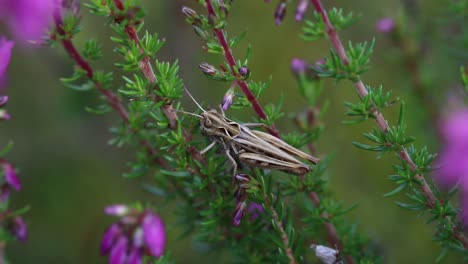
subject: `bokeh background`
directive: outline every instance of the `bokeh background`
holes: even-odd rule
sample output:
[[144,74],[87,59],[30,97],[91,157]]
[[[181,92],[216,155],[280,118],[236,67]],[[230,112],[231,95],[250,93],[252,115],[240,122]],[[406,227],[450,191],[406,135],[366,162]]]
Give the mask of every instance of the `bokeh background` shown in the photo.
[[[150,178],[127,179],[121,176],[128,168],[126,163],[133,158],[131,149],[117,149],[106,144],[111,137],[108,129],[120,121],[115,113],[98,116],[85,111],[84,106],[95,106],[98,101],[96,92],[77,92],[63,86],[58,79],[72,73],[73,64],[60,47],[31,49],[16,46],[10,67],[7,92],[10,97],[8,108],[13,117],[12,121],[1,124],[0,145],[12,140],[16,144],[8,159],[19,168],[24,190],[13,194],[12,208],[30,205],[32,209],[25,216],[29,226],[29,239],[25,244],[13,243],[7,247],[7,254],[12,263],[106,263],[107,259],[99,256],[98,249],[102,232],[114,219],[103,214],[103,206],[113,203],[128,203],[137,200],[158,203],[157,199],[143,190],[142,185],[151,182]],[[343,101],[357,101],[357,96],[351,83],[328,81],[324,98],[329,99],[330,107],[324,119],[326,131],[318,144],[319,153],[335,155],[329,171],[330,185],[336,198],[360,206],[348,216],[381,250],[385,263],[432,263],[441,250],[431,239],[432,228],[413,212],[405,211],[394,204],[395,198],[386,198],[382,195],[395,187],[386,177],[392,173],[391,163],[396,160],[391,154],[376,160],[375,154],[362,151],[351,145],[352,141],[364,140],[362,136],[374,123],[347,127],[340,122],[345,119]],[[431,151],[437,151],[439,143],[426,107],[414,94],[409,73],[399,50],[391,44],[388,35],[376,32],[375,22],[383,17],[403,19],[411,37],[424,43],[425,55],[419,65],[424,82],[442,106],[450,89],[457,84],[460,57],[452,52],[444,30],[447,16],[446,1],[324,1],[327,8],[338,6],[359,16],[355,24],[341,34],[343,40],[367,41],[376,36],[376,48],[372,60],[372,69],[363,76],[366,83],[375,86],[382,85],[407,102],[408,110],[408,134],[416,136],[416,146],[427,144]],[[274,3],[266,4],[262,0],[235,1],[229,20],[228,30],[231,36],[247,30],[248,34],[240,47],[235,50],[235,57],[244,58],[247,44],[252,44],[251,70],[253,80],[265,80],[272,75],[272,85],[260,102],[276,102],[281,95],[285,95],[284,108],[287,113],[301,112],[306,103],[299,97],[296,84],[289,68],[291,58],[300,57],[313,62],[327,55],[330,47],[326,40],[308,43],[299,39],[301,24],[294,21],[292,4],[283,23],[279,28],[273,24]],[[202,53],[201,43],[185,20],[180,11],[182,5],[197,7],[196,1],[143,1],[143,5],[147,8],[146,29],[166,39],[166,44],[159,54],[159,60],[180,61],[182,78],[197,98],[207,104],[214,105],[219,103],[228,86],[205,78],[198,69],[198,64],[204,60],[216,64],[219,58]],[[103,43],[105,59],[94,66],[109,69],[121,58],[112,52],[110,33],[103,18],[91,16],[86,8],[82,8],[82,31],[75,40],[78,46],[92,36]],[[174,222],[173,212],[167,211],[164,215],[170,234],[168,248],[178,263],[213,262],[212,255],[197,253],[191,238],[179,240],[180,228]],[[277,125],[283,133],[291,128],[291,121],[284,117]],[[416,12],[404,18],[404,4],[416,4]],[[398,107],[385,112],[386,116],[394,123]],[[445,263],[460,263],[456,255],[445,259]],[[185,100],[186,108],[192,109],[193,104]]]

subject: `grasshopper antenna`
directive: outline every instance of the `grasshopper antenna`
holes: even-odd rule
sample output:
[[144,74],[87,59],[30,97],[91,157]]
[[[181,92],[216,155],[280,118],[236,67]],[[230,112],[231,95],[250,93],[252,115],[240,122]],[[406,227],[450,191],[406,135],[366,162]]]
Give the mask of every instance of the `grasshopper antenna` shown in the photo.
[[204,118],[200,115],[188,112],[182,110],[174,109],[174,111],[179,112],[181,113],[190,115],[195,116],[201,119]]
[[184,89],[185,91],[193,101],[198,107],[200,109],[204,112],[206,112],[206,110],[204,110],[201,106],[194,98],[185,86],[184,85]]

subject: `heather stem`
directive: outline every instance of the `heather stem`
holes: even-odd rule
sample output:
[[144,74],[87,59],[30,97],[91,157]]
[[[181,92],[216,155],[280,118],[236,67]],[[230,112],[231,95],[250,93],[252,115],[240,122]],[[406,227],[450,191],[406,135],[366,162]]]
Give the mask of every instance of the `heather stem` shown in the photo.
[[94,79],[94,73],[92,68],[89,63],[85,60],[77,50],[70,38],[67,34],[63,28],[63,21],[60,12],[59,8],[56,8],[54,12],[54,21],[56,25],[57,32],[62,38],[61,42],[63,46],[66,51],[74,60],[79,67],[85,71],[87,76],[94,84],[96,88],[99,92],[105,96],[108,102],[114,110],[118,113],[125,123],[128,123],[129,119],[127,110],[123,106],[120,101],[120,98],[107,89],[104,89],[100,83]]
[[[78,66],[85,71],[88,78],[93,81],[96,88],[99,92],[105,96],[108,102],[111,106],[119,115],[125,124],[129,124],[129,119],[128,112],[122,104],[120,98],[111,91],[103,88],[102,84],[93,78],[94,76],[94,71],[90,64],[85,60],[76,48],[71,40],[71,36],[67,34],[63,28],[63,20],[61,15],[61,11],[58,7],[54,11],[54,21],[56,25],[57,32],[62,38],[62,44],[65,50]],[[154,157],[157,153],[150,143],[144,140],[139,141],[146,149],[149,154]],[[155,158],[154,161],[160,164],[163,168],[167,167],[166,163],[163,159],[159,158]]]
[[[347,54],[337,33],[330,21],[326,12],[320,0],[311,0],[312,3],[315,9],[321,16],[326,28],[326,32],[334,48],[343,64],[348,65],[349,61]],[[414,177],[420,182],[420,189],[427,201],[427,206],[434,210],[437,199],[434,193],[424,177],[420,174],[416,174]],[[377,124],[381,131],[387,133],[389,129],[388,123],[382,114],[377,109],[373,109],[373,113],[376,118]],[[400,155],[405,162],[409,165],[412,172],[416,171],[417,168],[405,148],[401,145],[400,150]],[[362,80],[360,78],[354,85],[358,93],[362,97],[368,96],[368,92]],[[455,225],[453,229],[456,238],[461,242],[466,249],[468,249],[468,238],[457,229]]]
[[[214,32],[217,38],[219,43],[223,49],[225,58],[228,63],[231,72],[236,78],[236,82],[250,103],[251,103],[254,110],[261,119],[266,119],[267,117],[262,107],[251,91],[247,83],[242,78],[235,70],[236,63],[231,48],[230,48],[223,30],[217,28],[213,28]],[[211,0],[205,0],[206,6],[208,13],[209,17],[213,18],[217,17],[216,13]],[[280,136],[278,131],[273,124],[272,126],[268,128],[268,129],[271,134],[279,138]]]
[[295,259],[291,248],[289,244],[289,238],[285,230],[282,222],[278,214],[275,209],[271,203],[271,200],[266,196],[268,195],[264,195],[265,203],[265,204],[271,212],[275,225],[276,225],[281,237],[284,247],[284,249],[289,260],[289,264],[295,264],[297,263]]
[[[140,69],[149,82],[154,85],[154,89],[159,89],[158,86],[156,76],[152,68],[149,56],[145,56],[140,62]],[[165,105],[161,107],[161,108],[169,122],[169,127],[173,130],[177,128],[177,120],[178,118],[172,106],[173,105]],[[129,24],[125,26],[125,31],[131,40],[135,42],[139,47],[141,47],[141,43],[139,38],[135,27]],[[113,0],[114,4],[116,8],[122,11],[124,10],[124,6],[122,0]],[[117,23],[121,20],[116,18]],[[144,51],[140,48],[140,52]]]

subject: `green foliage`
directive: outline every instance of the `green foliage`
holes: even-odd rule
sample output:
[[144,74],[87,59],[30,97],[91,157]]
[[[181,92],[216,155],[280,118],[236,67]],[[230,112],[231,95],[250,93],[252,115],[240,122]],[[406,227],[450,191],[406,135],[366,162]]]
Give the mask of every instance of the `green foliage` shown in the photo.
[[[326,27],[319,13],[314,11],[313,16],[313,21],[309,20],[305,21],[305,25],[302,29],[303,31],[302,38],[307,41],[311,41],[321,39],[327,37]],[[352,13],[344,15],[342,9],[333,8],[329,11],[328,15],[332,25],[333,25],[335,30],[339,31],[351,25],[355,20],[355,19]]]
[[312,67],[317,73],[319,77],[328,78],[333,78],[337,80],[346,79],[356,82],[359,80],[359,75],[363,74],[369,69],[370,65],[370,57],[372,54],[375,42],[373,39],[369,46],[367,42],[355,44],[355,45],[350,42],[349,41],[348,48],[346,51],[348,55],[347,63],[344,63],[341,57],[333,50],[330,51],[330,56],[325,58],[325,64],[318,64]]
[[[221,143],[202,155],[198,152],[212,142],[200,133],[198,117],[186,115],[179,101],[183,95],[184,83],[180,77],[178,61],[171,63],[158,59],[158,52],[165,42],[146,30],[140,40],[138,36],[143,30],[144,12],[137,1],[125,1],[123,10],[115,8],[112,1],[91,0],[87,5],[93,14],[104,17],[115,34],[111,39],[116,46],[113,51],[121,56],[121,61],[114,64],[124,74],[115,80],[111,71],[98,70],[76,67],[72,77],[60,79],[69,87],[81,91],[96,90],[103,95],[104,103],[88,110],[101,114],[114,108],[123,118],[123,122],[110,130],[115,137],[108,142],[117,147],[129,146],[135,149],[135,159],[129,163],[130,170],[124,176],[133,178],[150,175],[153,183],[144,185],[147,191],[168,201],[174,201],[180,204],[176,213],[178,221],[185,229],[181,236],[191,235],[193,239],[205,244],[211,250],[228,249],[239,263],[283,263],[291,261],[308,262],[310,241],[334,247],[341,245],[340,258],[348,257],[363,263],[381,262],[368,247],[369,241],[347,217],[349,212],[356,207],[333,199],[333,195],[328,189],[327,169],[332,160],[327,156],[314,166],[311,173],[299,176],[239,166],[239,171],[246,174],[247,182],[238,183],[232,176],[232,166]],[[398,206],[419,212],[426,217],[426,222],[435,225],[434,239],[442,245],[444,255],[448,249],[464,250],[454,234],[458,227],[455,219],[457,211],[430,182],[426,184],[423,175],[431,170],[431,163],[436,156],[423,147],[419,149],[411,144],[415,138],[406,134],[405,105],[401,103],[398,125],[375,128],[363,135],[369,143],[352,143],[360,149],[378,152],[379,158],[386,153],[394,153],[400,163],[393,166],[394,172],[389,178],[397,187],[384,195],[390,197],[405,192],[406,200],[395,202]],[[236,110],[252,106],[267,90],[272,83],[272,77],[265,81],[252,81],[248,67],[252,49],[248,46],[244,60],[235,59],[230,50],[245,38],[245,32],[238,36],[228,37],[226,27],[232,1],[212,1],[215,14],[205,15],[188,8],[182,10],[195,33],[205,42],[203,46],[207,53],[219,55],[226,61],[217,68],[207,63],[200,64],[200,68],[207,77],[217,81],[231,83],[230,89],[241,86],[236,92],[232,109]],[[332,50],[324,62],[311,67],[313,71],[297,74],[299,92],[307,105],[302,113],[292,115],[298,130],[282,136],[285,141],[298,148],[307,146],[310,152],[315,152],[315,144],[325,129],[322,119],[329,103],[322,99],[323,78],[346,79],[355,83],[360,81],[360,75],[368,71],[375,41],[368,43],[348,43],[345,56]],[[381,117],[381,112],[395,104],[391,91],[367,86],[367,95],[359,97],[359,103],[346,102],[346,115],[354,118],[344,123],[353,124]],[[315,22],[306,21],[302,37],[306,40],[324,39],[329,33],[319,13],[314,13]],[[264,106],[265,118],[251,118],[257,122],[263,122],[271,128],[278,119],[288,115],[281,109],[284,99],[283,95],[276,104],[271,103]],[[337,32],[354,22],[352,14],[344,15],[341,9],[333,8],[329,13],[330,20]],[[88,40],[81,54],[88,63],[102,58],[101,44],[95,40]],[[67,14],[64,24],[64,39],[78,33],[78,18]],[[264,211],[256,215],[247,208],[254,203],[261,204]],[[240,211],[245,215],[238,227],[233,225],[233,216]],[[422,187],[431,188],[436,199],[432,205]],[[169,255],[154,263],[173,263]],[[335,244],[329,245],[329,233],[337,235]],[[467,87],[466,75],[462,67],[462,79]],[[206,2],[199,0],[201,6],[207,8]],[[247,74],[240,74],[246,68]]]

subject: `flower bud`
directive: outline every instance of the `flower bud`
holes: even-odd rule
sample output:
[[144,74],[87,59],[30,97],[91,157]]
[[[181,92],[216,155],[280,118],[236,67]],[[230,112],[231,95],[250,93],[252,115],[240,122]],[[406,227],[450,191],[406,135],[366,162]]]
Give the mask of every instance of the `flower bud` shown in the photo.
[[199,17],[197,13],[192,9],[188,7],[184,6],[183,6],[181,10],[182,12],[190,22],[194,22],[194,21],[199,19]]
[[4,178],[6,183],[10,186],[17,191],[20,191],[21,189],[21,183],[17,175],[13,166],[9,163],[4,162],[2,166],[3,168]]
[[337,258],[339,251],[331,248],[320,245],[311,245],[310,247],[312,248],[315,253],[316,256],[325,264],[338,264],[343,263],[340,261],[337,262]]
[[222,110],[225,111],[232,105],[234,97],[234,89],[232,88],[230,88],[226,93],[223,98],[221,105]]
[[250,221],[254,221],[255,219],[259,217],[259,215],[264,213],[265,212],[263,207],[261,204],[253,202],[251,202],[248,207],[247,211],[250,215]]
[[303,17],[304,17],[305,13],[307,10],[308,4],[308,0],[300,0],[300,1],[297,6],[296,11],[295,20],[298,21],[302,21]]
[[309,64],[304,60],[297,58],[293,58],[291,61],[291,72],[292,70],[293,74],[298,75],[304,74],[308,69],[309,68]]
[[244,66],[239,69],[239,74],[244,78],[242,79],[246,79],[249,76],[250,72],[248,68]]
[[28,231],[27,228],[26,224],[21,216],[17,216],[13,218],[12,221],[10,225],[10,232],[19,240],[23,242],[26,240]]
[[237,203],[233,218],[233,223],[235,226],[239,226],[244,214],[245,214],[246,206],[246,202],[239,202],[241,203]]
[[376,27],[377,31],[384,33],[392,32],[395,27],[395,23],[393,19],[389,18],[382,18],[376,23]]
[[114,204],[116,205],[112,205],[105,207],[105,213],[108,215],[116,216],[121,217],[127,215],[130,210],[128,206],[120,204]]
[[6,121],[11,119],[11,116],[6,110],[0,109],[0,120],[4,120]]
[[275,13],[274,12],[275,23],[277,26],[281,24],[285,16],[286,12],[286,6],[287,8],[286,2],[282,1],[277,5]]
[[212,76],[216,74],[218,74],[218,70],[213,66],[212,65],[205,62],[202,62],[199,66],[199,67],[205,75]]
[[0,96],[0,107],[2,107],[6,105],[8,101],[9,97],[7,96]]

